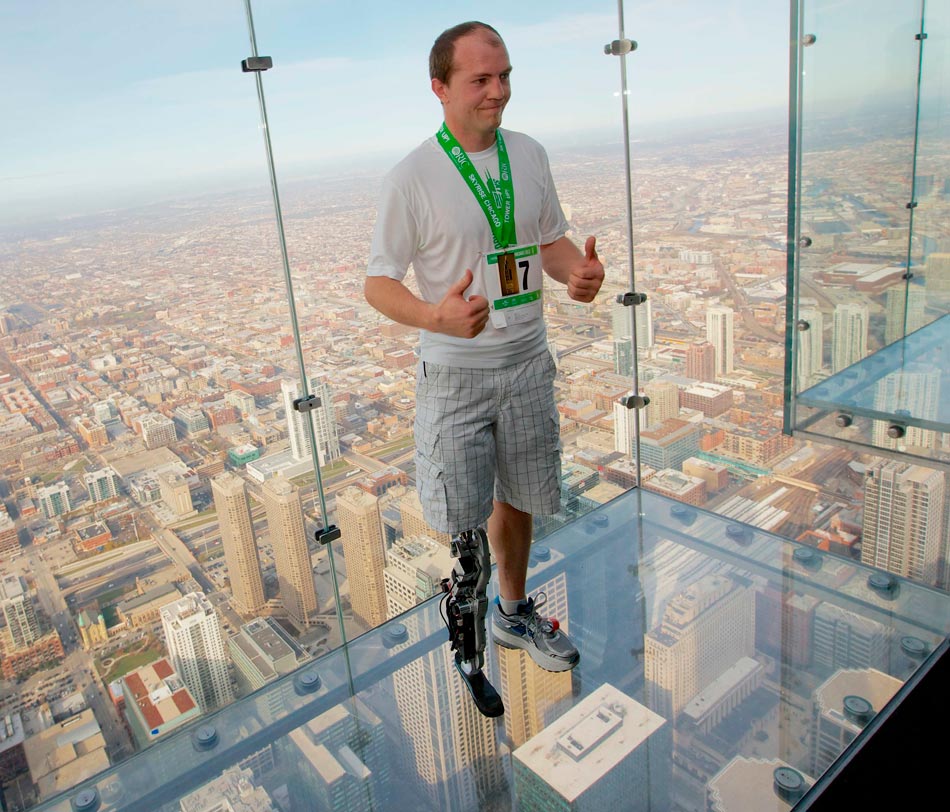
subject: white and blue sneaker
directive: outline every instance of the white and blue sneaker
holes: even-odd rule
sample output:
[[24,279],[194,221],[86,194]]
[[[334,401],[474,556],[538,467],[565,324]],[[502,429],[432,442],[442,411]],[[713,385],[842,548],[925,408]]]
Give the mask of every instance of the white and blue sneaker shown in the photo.
[[548,671],[560,672],[572,669],[579,662],[579,652],[564,632],[561,632],[557,619],[541,617],[538,612],[546,603],[546,596],[543,592],[520,604],[516,613],[509,615],[504,613],[496,598],[492,619],[492,637],[497,644],[506,648],[526,650],[537,665]]

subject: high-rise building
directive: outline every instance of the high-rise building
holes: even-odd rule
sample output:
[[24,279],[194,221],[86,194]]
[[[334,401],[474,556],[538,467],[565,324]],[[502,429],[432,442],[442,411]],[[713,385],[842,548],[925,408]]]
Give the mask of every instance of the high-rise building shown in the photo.
[[614,450],[625,455],[630,455],[634,453],[633,445],[634,441],[635,423],[637,419],[637,410],[627,407],[618,400],[613,404],[614,426]]
[[706,312],[706,340],[713,345],[715,353],[715,368],[717,377],[731,374],[734,370],[734,309],[721,305],[715,305],[708,308]]
[[273,549],[280,598],[291,622],[297,629],[302,630],[315,624],[318,604],[313,577],[313,569],[305,532],[299,489],[283,477],[277,476],[264,482],[262,492]]
[[797,331],[798,342],[798,386],[800,390],[810,387],[819,381],[823,364],[823,315],[817,307],[811,308],[802,308],[799,313],[800,320],[808,323],[808,330]]
[[947,553],[944,535],[945,475],[936,470],[897,461],[880,459],[867,467],[864,482],[864,505],[861,559],[864,563],[934,587],[937,583],[941,558]]
[[234,699],[228,669],[228,658],[215,611],[207,597],[203,593],[193,592],[161,608],[160,614],[167,650],[174,669],[183,679],[194,697],[206,712],[230,703]]
[[867,353],[868,324],[869,314],[867,306],[859,303],[843,303],[835,306],[834,313],[832,344],[832,371],[836,373],[850,366],[866,357]]
[[299,782],[300,796],[308,798],[312,808],[333,812],[372,812],[381,808],[383,802],[380,792],[386,792],[390,771],[389,758],[384,726],[380,718],[364,703],[355,697],[345,703],[339,704],[291,732],[288,739],[294,750],[294,762],[298,768],[293,784]]
[[700,438],[702,430],[700,425],[675,418],[671,418],[641,431],[640,453],[642,463],[658,470],[666,468],[679,469],[685,459],[695,455],[699,449]]
[[161,414],[155,413],[147,413],[139,417],[138,421],[144,443],[147,449],[152,449],[173,444],[176,440],[176,433],[174,421]]
[[[494,720],[484,717],[478,712],[454,666],[454,654],[446,644],[403,665],[393,676],[393,686],[406,744],[407,769],[416,779],[422,809],[473,809],[482,807],[484,799],[504,786],[505,778],[499,754]],[[389,614],[393,617],[439,591],[437,578],[451,569],[451,557],[447,549],[424,537],[410,540],[392,556],[386,571],[386,595]],[[437,612],[416,611],[400,619],[410,628],[415,640],[445,628]],[[413,579],[412,571],[419,575],[418,586]]]
[[810,741],[812,749],[811,758],[811,770],[813,775],[821,775],[861,731],[871,719],[889,701],[902,685],[900,680],[879,670],[869,669],[838,670],[815,690],[812,706],[813,710]]
[[[813,778],[800,772],[790,765],[779,759],[750,758],[740,755],[734,757],[714,776],[707,782],[705,812],[742,812],[761,807],[764,798],[769,798],[767,808],[772,812],[789,812],[814,782]],[[786,785],[779,786],[776,781],[776,773],[780,769]]]
[[643,428],[653,426],[668,419],[678,417],[680,412],[680,400],[679,388],[675,383],[667,381],[651,382],[644,387],[644,394],[651,400],[644,409],[641,424]]
[[925,285],[911,283],[906,286],[902,284],[889,288],[885,295],[885,345],[889,345],[924,326],[927,322],[925,310],[927,293]]
[[[896,414],[907,413],[918,419],[925,419],[934,422],[938,421],[942,372],[927,363],[908,362],[901,369],[884,375],[876,384],[874,400],[875,409],[886,414]],[[906,427],[904,436],[900,438],[890,438],[887,433],[891,421],[875,420],[873,424],[873,445],[880,448],[902,449],[910,446],[922,448],[935,448],[938,435],[936,431],[912,425]]]
[[239,612],[246,615],[259,614],[265,603],[265,596],[258,552],[245,484],[240,477],[232,473],[223,473],[211,479],[212,492],[220,526],[234,607]]
[[637,347],[638,351],[642,351],[652,349],[655,343],[655,338],[653,314],[652,309],[652,301],[649,298],[638,307],[636,314],[636,325]]
[[[636,325],[637,347],[639,351],[647,350],[653,347],[655,342],[652,306],[652,301],[648,299],[640,305],[636,306]],[[615,342],[625,342],[629,344],[632,336],[632,308],[616,302],[611,303],[611,319],[612,335]]]
[[[495,649],[500,676],[500,690],[505,707],[504,724],[511,746],[515,749],[538,734],[570,704],[572,681],[570,671],[552,672],[539,668],[524,650],[499,647]],[[570,632],[566,573],[562,572],[539,587],[536,594],[545,596],[546,601],[541,611],[544,616],[556,618],[565,634]]]
[[815,610],[813,630],[813,664],[826,671],[842,669],[886,668],[889,657],[890,628],[872,619],[823,601]]
[[73,508],[68,486],[64,481],[37,489],[37,498],[46,518],[50,519],[70,512]]
[[625,799],[630,803],[623,808],[635,808],[634,799],[642,801],[642,808],[657,812],[669,810],[673,743],[672,724],[609,684],[604,684],[537,735],[514,751],[512,758],[516,792],[521,812],[566,812],[618,808],[618,800]]
[[19,551],[20,547],[18,532],[15,523],[9,515],[4,505],[0,501],[0,560]]
[[450,546],[451,537],[449,533],[433,529],[425,520],[423,510],[416,488],[408,488],[400,500],[400,515],[402,526],[402,535],[407,538],[419,535],[426,535],[446,547]]
[[10,649],[21,649],[30,646],[40,637],[40,629],[32,600],[20,577],[12,574],[0,578],[0,605],[6,626],[2,631]]
[[721,575],[705,575],[673,599],[667,606],[660,626],[645,635],[645,694],[647,706],[672,722],[691,699],[741,658],[754,656],[754,597],[751,589]]
[[716,373],[716,355],[714,345],[708,341],[688,345],[686,352],[686,367],[685,372],[687,377],[706,382],[714,382]]
[[93,502],[98,502],[117,497],[120,493],[121,482],[117,472],[110,466],[98,470],[86,472],[83,477],[85,486]]
[[352,610],[355,617],[368,627],[372,628],[382,623],[386,617],[386,599],[383,574],[386,564],[383,526],[377,497],[351,485],[337,494],[337,522],[340,529]]
[[[314,377],[309,380],[310,394],[319,398],[320,405],[309,412],[317,447],[319,465],[323,466],[341,455],[331,391],[327,381]],[[300,386],[298,381],[281,381],[281,388],[292,454],[295,460],[300,461],[310,458],[311,452],[310,437],[303,413],[296,411],[293,407],[293,401],[300,396]]]
[[441,580],[449,576],[454,564],[450,550],[427,536],[422,535],[404,538],[395,543],[386,555],[387,565],[383,573],[387,606],[387,617],[392,618],[441,591]]
[[200,788],[181,797],[179,801],[180,812],[248,812],[277,812],[268,792],[262,787],[255,784],[252,769],[232,766]]
[[180,471],[168,470],[160,473],[156,477],[158,482],[162,500],[177,518],[182,518],[192,515],[196,512],[194,508],[188,481]]

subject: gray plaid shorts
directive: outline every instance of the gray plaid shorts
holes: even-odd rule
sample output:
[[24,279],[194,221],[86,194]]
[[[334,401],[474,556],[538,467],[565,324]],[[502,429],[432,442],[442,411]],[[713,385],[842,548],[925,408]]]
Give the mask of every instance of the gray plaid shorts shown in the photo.
[[420,361],[417,373],[415,430],[417,486],[427,523],[437,530],[453,533],[483,525],[493,511],[493,498],[530,514],[553,514],[559,509],[561,468],[559,426],[553,388],[556,368],[550,353],[546,351],[526,361],[498,369],[459,368]]

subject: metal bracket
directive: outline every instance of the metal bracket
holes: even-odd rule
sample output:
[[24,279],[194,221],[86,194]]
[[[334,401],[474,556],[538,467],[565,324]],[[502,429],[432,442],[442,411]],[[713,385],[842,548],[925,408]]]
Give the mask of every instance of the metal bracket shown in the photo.
[[341,530],[335,525],[332,524],[325,528],[321,528],[315,531],[315,540],[319,543],[325,545],[341,538]]
[[273,61],[271,57],[267,56],[256,56],[247,58],[241,61],[242,72],[263,72],[273,67]]
[[641,409],[647,406],[650,402],[649,397],[636,395],[626,395],[621,397],[619,402],[628,409]]
[[604,51],[605,55],[624,55],[633,51],[638,47],[636,42],[628,39],[622,39],[613,41],[604,46]]
[[616,302],[626,307],[643,304],[647,299],[647,295],[644,293],[632,292],[625,292],[616,296]]
[[906,204],[906,209],[912,209],[917,207],[918,206],[918,202],[916,201],[912,201]]
[[929,37],[927,33],[918,33],[916,34],[915,35],[915,40],[920,41],[925,40]]
[[322,403],[319,397],[313,394],[303,398],[298,398],[293,401],[293,409],[299,412],[309,412],[321,407]]

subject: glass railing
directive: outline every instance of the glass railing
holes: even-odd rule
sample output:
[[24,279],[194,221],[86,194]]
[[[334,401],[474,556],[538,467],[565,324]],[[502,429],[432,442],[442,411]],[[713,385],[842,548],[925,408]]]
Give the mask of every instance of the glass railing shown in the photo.
[[213,715],[201,719],[39,810],[193,810],[212,798],[255,809],[552,809],[597,798],[615,804],[635,792],[642,809],[700,808],[708,794],[720,797],[724,808],[788,809],[895,693],[946,634],[950,624],[949,597],[847,559],[810,548],[660,496],[635,490],[550,535],[533,550],[529,586],[544,591],[583,653],[579,666],[570,674],[550,674],[533,667],[524,652],[490,649],[489,663],[508,705],[503,722],[477,715],[450,663],[438,598],[433,598]]
[[914,0],[858,6],[809,1],[794,4],[791,136],[790,209],[796,213],[789,226],[789,298],[787,336],[788,426],[796,433],[947,463],[944,437],[949,423],[940,392],[947,365],[942,348],[947,329],[948,298],[941,268],[946,247],[945,214],[948,198],[939,167],[947,142],[946,10],[941,5]]

